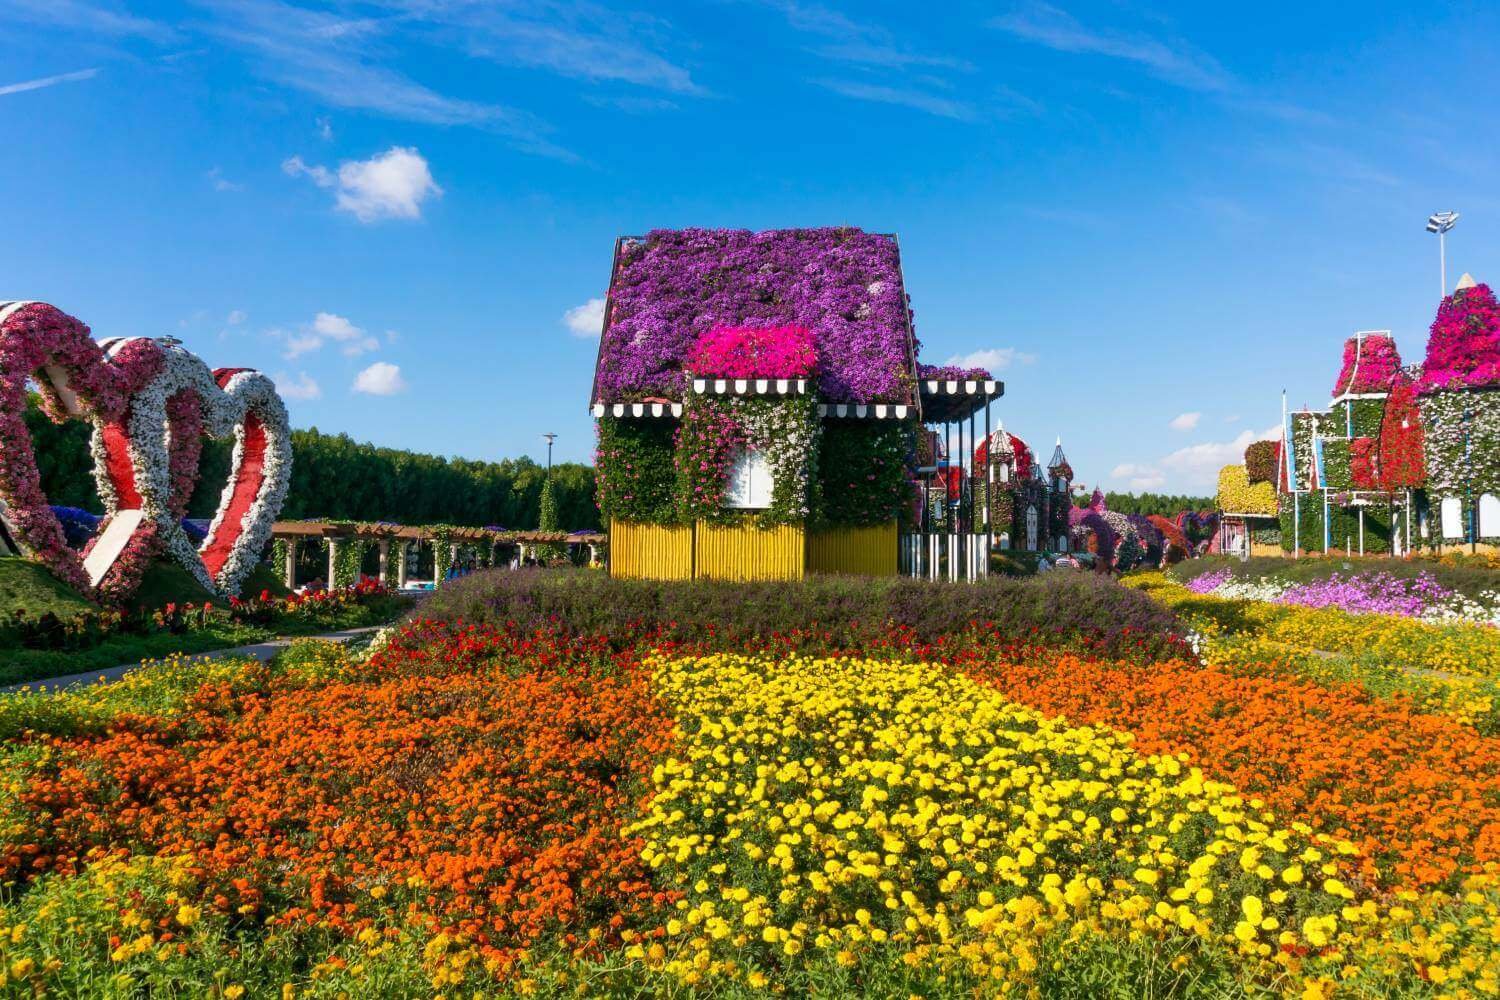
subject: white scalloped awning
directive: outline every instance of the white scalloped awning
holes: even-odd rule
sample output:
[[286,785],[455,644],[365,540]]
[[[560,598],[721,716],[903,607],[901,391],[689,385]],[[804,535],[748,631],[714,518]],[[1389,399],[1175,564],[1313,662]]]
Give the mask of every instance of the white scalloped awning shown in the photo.
[[818,409],[819,418],[892,419],[904,419],[915,416],[914,408],[904,404],[819,404]]
[[732,395],[772,395],[805,394],[807,390],[807,379],[704,379],[696,378],[691,381],[692,391],[699,394]]
[[658,403],[618,403],[612,404],[595,403],[592,408],[592,415],[597,418],[609,415],[616,417],[669,417],[680,418],[683,411],[683,403]]

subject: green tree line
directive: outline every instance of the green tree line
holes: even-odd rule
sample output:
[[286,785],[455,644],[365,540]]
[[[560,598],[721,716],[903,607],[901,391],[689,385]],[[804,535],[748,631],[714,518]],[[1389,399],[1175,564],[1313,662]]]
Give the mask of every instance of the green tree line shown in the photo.
[[[1153,493],[1131,493],[1105,492],[1106,509],[1123,514],[1158,515],[1170,518],[1185,510],[1195,511],[1215,508],[1214,498],[1183,495],[1173,495]],[[1091,499],[1090,493],[1074,498],[1075,506],[1086,507]]]
[[[346,434],[328,435],[314,429],[293,431],[293,474],[283,518],[319,518],[390,521],[413,525],[443,523],[474,526],[497,525],[521,530],[538,527],[547,468],[527,457],[490,462],[438,456],[356,442]],[[34,399],[25,417],[34,441],[42,484],[53,504],[81,507],[96,513],[103,511],[93,481],[88,426],[78,420],[55,426],[36,408]],[[559,463],[553,469],[557,521],[567,531],[599,527],[592,467],[577,463]],[[208,439],[204,444],[198,488],[189,505],[189,517],[211,518],[227,477],[232,443]]]

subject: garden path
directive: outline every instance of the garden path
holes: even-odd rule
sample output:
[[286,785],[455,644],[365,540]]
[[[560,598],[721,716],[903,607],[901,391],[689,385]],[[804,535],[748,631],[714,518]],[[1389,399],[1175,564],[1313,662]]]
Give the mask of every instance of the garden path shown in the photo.
[[[317,639],[346,643],[375,632],[385,626],[368,626],[340,631],[318,636],[303,636],[273,639],[264,642],[194,654],[192,659],[215,660],[228,657],[249,657],[265,662],[292,643],[304,639]],[[119,680],[126,673],[140,668],[142,663],[134,662],[106,669],[56,677],[0,687],[0,693],[10,693],[25,690],[36,692],[55,692],[61,689]]]

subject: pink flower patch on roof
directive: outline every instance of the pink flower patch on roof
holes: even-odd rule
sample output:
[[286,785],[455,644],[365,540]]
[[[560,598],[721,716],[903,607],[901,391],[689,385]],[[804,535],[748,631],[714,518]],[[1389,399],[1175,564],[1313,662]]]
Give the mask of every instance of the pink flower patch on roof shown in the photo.
[[792,379],[809,377],[814,374],[817,358],[811,330],[803,326],[789,325],[773,327],[716,327],[697,338],[685,366],[694,377]]
[[1457,290],[1442,302],[1430,330],[1426,358],[1417,387],[1419,392],[1500,384],[1500,304],[1488,285],[1478,284]]
[[1375,393],[1388,391],[1401,368],[1401,359],[1393,339],[1384,333],[1349,338],[1344,345],[1343,363],[1333,391],[1335,397],[1348,393]]

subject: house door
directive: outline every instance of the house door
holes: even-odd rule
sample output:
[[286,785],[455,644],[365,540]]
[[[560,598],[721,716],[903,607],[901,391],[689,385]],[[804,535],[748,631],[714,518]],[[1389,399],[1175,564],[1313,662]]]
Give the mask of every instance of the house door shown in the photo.
[[1038,550],[1038,513],[1035,506],[1027,506],[1026,518],[1027,550],[1032,551]]

